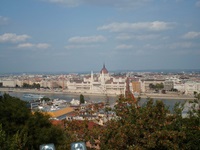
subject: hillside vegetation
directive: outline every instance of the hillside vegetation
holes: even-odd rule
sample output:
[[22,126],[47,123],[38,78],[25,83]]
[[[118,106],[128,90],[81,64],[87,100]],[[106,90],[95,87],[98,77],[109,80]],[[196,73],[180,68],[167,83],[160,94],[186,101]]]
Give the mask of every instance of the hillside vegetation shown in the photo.
[[[0,150],[35,150],[39,149],[39,145],[47,143],[54,143],[57,150],[70,149],[70,143],[77,141],[89,142],[92,144],[98,144],[102,150],[135,150],[133,149],[140,150],[155,150],[160,149],[164,150],[173,149],[198,150],[200,146],[200,110],[195,108],[190,110],[187,117],[183,119],[182,114],[183,106],[177,104],[171,113],[161,100],[154,103],[153,100],[149,99],[144,107],[137,108],[134,103],[130,100],[120,96],[115,107],[112,111],[116,113],[117,117],[107,122],[105,126],[95,126],[89,128],[87,120],[82,122],[78,121],[65,121],[63,127],[53,125],[49,119],[50,117],[39,112],[32,113],[27,107],[27,103],[19,99],[6,94],[2,96],[0,96]],[[197,99],[194,103],[199,101]],[[88,148],[88,150],[93,148]]]

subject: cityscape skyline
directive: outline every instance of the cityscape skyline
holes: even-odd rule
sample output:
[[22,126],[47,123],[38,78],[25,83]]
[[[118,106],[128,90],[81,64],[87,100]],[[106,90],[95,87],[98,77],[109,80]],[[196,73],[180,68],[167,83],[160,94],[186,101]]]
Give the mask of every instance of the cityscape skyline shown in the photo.
[[173,0],[169,1],[163,0],[129,0],[125,1],[119,0],[104,0],[100,1],[96,0],[35,0],[25,1],[8,0],[0,2],[0,73],[23,72],[71,72],[98,71],[104,62],[109,70],[156,70],[161,69],[166,70],[170,69],[174,70],[179,69],[199,69],[200,59],[200,20],[198,19],[200,12],[200,0]]

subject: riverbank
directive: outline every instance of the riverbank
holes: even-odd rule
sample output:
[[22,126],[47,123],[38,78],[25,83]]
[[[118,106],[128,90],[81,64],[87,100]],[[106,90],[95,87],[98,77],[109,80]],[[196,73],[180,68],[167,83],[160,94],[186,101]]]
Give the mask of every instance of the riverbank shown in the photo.
[[[3,92],[8,92],[24,93],[28,93],[43,94],[56,94],[77,95],[83,94],[84,95],[88,95],[101,96],[105,96],[104,94],[98,93],[86,93],[74,92],[66,91],[59,90],[61,91],[55,90],[46,90],[30,89],[14,88],[0,88],[0,92],[5,93]],[[143,93],[139,95],[142,98],[147,99],[145,98],[162,99],[169,99],[189,100],[193,100],[194,98],[193,96],[185,95],[181,95],[177,93],[171,94],[165,93],[167,94],[155,93]],[[118,96],[119,95],[111,94],[106,94],[109,96],[114,97]]]
[[186,95],[170,94],[160,94],[148,93],[144,93],[139,96],[142,98],[146,98],[161,99],[166,99],[170,100],[171,99],[176,100],[174,99],[185,100],[192,100],[196,99],[192,96]]
[[[44,89],[46,90],[31,89],[15,88],[0,88],[0,92],[9,92],[24,93],[40,94],[63,94],[70,95],[68,94],[73,95],[81,95],[79,94],[88,95],[101,96],[105,96],[105,94],[99,93],[89,93],[73,92],[65,90],[64,91],[60,90],[54,90],[46,89],[48,90]],[[106,94],[109,96],[118,96],[115,94]]]

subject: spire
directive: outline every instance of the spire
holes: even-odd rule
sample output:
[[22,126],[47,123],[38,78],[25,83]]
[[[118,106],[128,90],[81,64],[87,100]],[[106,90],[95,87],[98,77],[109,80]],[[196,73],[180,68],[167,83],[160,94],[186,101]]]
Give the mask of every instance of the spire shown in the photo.
[[93,82],[93,71],[91,71],[91,82]]
[[103,68],[105,68],[105,63],[103,63]]
[[93,71],[91,71],[91,75],[90,84],[90,90],[94,89],[93,88],[93,83],[94,79],[93,75]]
[[105,63],[103,63],[103,67],[100,72],[102,74],[103,73],[104,74],[108,74],[108,71],[105,66]]

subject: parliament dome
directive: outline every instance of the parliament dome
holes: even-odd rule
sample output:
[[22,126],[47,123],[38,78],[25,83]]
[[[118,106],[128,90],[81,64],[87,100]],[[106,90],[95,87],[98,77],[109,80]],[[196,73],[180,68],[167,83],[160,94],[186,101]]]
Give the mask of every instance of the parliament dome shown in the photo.
[[103,67],[100,72],[102,74],[103,73],[104,74],[108,74],[108,70],[106,68],[104,63]]

